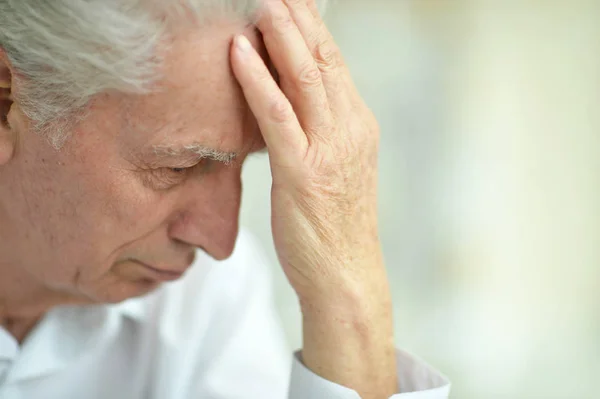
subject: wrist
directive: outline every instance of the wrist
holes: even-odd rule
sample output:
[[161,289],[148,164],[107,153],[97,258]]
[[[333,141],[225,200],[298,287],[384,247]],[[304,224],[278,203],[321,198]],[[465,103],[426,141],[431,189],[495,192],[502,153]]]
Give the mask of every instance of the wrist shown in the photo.
[[300,300],[303,317],[303,343],[302,359],[305,365],[314,372],[324,378],[355,390],[365,398],[375,398],[388,397],[397,392],[397,385],[393,328],[392,306],[389,291],[386,283],[373,284],[372,279],[368,284],[358,285],[332,285],[329,295],[321,293],[310,298]]
[[[378,339],[393,340],[393,307],[387,279],[371,279],[367,282],[358,283],[348,282],[332,284],[325,290],[321,289],[309,296],[299,297],[299,302],[305,327],[308,323],[315,329],[321,329],[329,331],[340,330],[348,336],[352,335],[352,327],[364,334],[369,333]],[[371,338],[365,334],[364,338]]]
[[381,256],[375,256],[366,261],[348,263],[340,262],[342,266],[319,267],[327,273],[320,274],[298,286],[294,287],[298,296],[301,309],[303,314],[310,315],[334,313],[338,315],[353,315],[357,317],[376,306],[382,308],[391,306],[390,290],[384,263]]

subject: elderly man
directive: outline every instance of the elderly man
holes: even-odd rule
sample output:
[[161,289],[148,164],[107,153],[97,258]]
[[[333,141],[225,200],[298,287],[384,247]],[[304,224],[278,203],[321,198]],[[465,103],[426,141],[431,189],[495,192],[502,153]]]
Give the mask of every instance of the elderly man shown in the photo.
[[[314,0],[215,1],[185,0],[0,0],[0,398],[129,398],[285,398],[397,398],[432,398],[447,397],[449,387],[444,378],[393,346],[390,296],[377,232],[376,199],[378,124],[355,90],[340,53],[320,17]],[[267,148],[272,170],[272,223],[274,240],[280,263],[298,296],[303,316],[303,349],[289,359],[271,302],[269,280],[259,251],[246,232],[238,233],[242,162],[249,154]]]

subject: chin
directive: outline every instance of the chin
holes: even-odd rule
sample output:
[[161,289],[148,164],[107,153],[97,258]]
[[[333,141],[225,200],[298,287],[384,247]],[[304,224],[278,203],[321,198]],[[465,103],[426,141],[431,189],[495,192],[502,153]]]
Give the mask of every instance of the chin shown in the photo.
[[154,291],[162,285],[160,282],[144,280],[133,282],[126,282],[116,286],[112,286],[107,289],[96,292],[90,296],[96,304],[97,303],[116,304],[132,298],[141,297],[149,294]]

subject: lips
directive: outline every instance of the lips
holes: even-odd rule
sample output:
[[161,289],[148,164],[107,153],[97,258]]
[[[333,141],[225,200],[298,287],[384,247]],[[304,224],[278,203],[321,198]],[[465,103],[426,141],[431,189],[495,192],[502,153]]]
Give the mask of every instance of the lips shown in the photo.
[[162,281],[174,281],[180,279],[185,273],[189,266],[181,267],[170,267],[160,268],[154,267],[140,261],[134,261],[138,264],[144,268],[144,271],[148,278],[155,280]]
[[167,281],[171,281],[176,280],[182,277],[184,273],[184,271],[161,270],[150,266],[145,265],[143,266],[150,270],[149,271],[155,274],[159,279]]

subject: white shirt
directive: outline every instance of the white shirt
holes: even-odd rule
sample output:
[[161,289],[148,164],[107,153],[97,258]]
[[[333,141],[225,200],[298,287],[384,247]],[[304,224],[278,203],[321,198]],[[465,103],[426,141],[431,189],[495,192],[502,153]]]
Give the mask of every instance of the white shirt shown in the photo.
[[[49,311],[21,345],[5,330],[0,327],[0,399],[190,399],[194,398],[227,399],[284,399],[360,399],[355,391],[325,380],[304,367],[297,357],[289,353],[276,314],[272,299],[269,273],[258,247],[249,234],[242,231],[233,255],[227,261],[217,262],[199,252],[197,262],[180,281],[165,285],[147,296],[128,300],[119,304],[78,307],[59,307]],[[394,394],[393,399],[418,399],[447,398],[450,390],[448,380],[406,353],[398,351],[399,385],[404,393]]]

